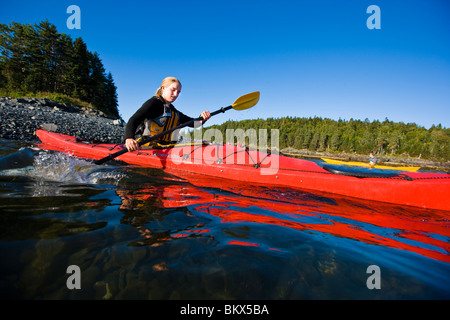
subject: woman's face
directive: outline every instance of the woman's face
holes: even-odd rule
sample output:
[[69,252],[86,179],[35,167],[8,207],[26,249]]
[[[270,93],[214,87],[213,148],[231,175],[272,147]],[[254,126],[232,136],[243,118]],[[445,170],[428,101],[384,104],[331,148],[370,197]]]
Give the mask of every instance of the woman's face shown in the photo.
[[181,91],[181,86],[179,83],[175,82],[170,85],[171,86],[166,87],[162,87],[162,96],[165,101],[169,103],[173,103],[178,97]]

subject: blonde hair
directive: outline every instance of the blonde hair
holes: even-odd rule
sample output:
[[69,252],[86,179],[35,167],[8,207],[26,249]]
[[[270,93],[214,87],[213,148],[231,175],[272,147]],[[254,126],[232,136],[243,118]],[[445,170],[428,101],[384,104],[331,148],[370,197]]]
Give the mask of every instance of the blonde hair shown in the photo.
[[180,86],[181,88],[181,83],[177,78],[173,77],[166,77],[162,82],[160,87],[156,92],[155,96],[160,97],[161,97],[162,93],[162,87],[168,87],[173,83],[178,83]]

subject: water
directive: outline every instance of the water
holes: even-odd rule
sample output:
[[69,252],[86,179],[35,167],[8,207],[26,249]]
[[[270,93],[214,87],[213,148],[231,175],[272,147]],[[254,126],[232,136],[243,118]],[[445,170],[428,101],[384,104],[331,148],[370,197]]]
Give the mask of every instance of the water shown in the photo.
[[[354,299],[450,299],[449,212],[397,207],[287,189],[220,183],[204,183],[210,179],[181,179],[156,170],[128,166],[118,163],[101,166],[57,152],[39,151],[29,144],[0,140],[0,294],[2,299]],[[72,274],[67,268],[73,265],[79,266],[81,289],[69,289],[67,283]],[[374,265],[379,267],[379,274],[367,270]],[[380,289],[369,289],[367,284],[380,284]]]

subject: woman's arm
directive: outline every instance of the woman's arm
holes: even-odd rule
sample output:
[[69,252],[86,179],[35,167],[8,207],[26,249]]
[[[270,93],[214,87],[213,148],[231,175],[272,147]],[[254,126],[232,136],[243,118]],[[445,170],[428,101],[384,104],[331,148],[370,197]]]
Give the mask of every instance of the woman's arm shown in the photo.
[[162,104],[155,96],[145,102],[135,113],[129,120],[126,127],[125,132],[125,139],[130,139],[128,138],[134,139],[135,137],[136,130],[141,123],[146,119],[156,118],[159,114],[157,112],[162,113],[161,108],[158,108],[158,101],[162,106]]
[[160,105],[162,105],[161,101],[155,97],[153,97],[145,102],[135,113],[129,120],[125,129],[125,146],[130,152],[141,149],[139,145],[135,139],[135,134],[138,127],[145,119],[149,119],[157,117],[162,111]]

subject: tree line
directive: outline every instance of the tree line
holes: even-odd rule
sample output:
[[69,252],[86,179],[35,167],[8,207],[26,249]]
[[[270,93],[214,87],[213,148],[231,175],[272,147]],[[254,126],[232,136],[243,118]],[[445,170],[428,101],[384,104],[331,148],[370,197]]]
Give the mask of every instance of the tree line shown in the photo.
[[225,138],[227,129],[255,129],[258,133],[258,129],[267,129],[270,142],[270,129],[279,129],[279,145],[280,149],[291,147],[300,150],[304,149],[312,151],[325,152],[341,152],[363,154],[375,153],[379,155],[409,156],[448,162],[450,158],[450,129],[443,128],[440,124],[427,129],[414,123],[396,123],[387,119],[382,122],[376,120],[371,123],[368,119],[364,121],[351,119],[347,120],[340,120],[323,119],[319,117],[310,118],[288,117],[276,118],[236,121],[228,121],[220,125],[211,126],[220,131]]
[[105,69],[97,52],[90,52],[82,38],[77,38],[74,42],[69,35],[58,32],[55,26],[47,21],[44,21],[34,25],[11,22],[10,24],[0,24],[0,88],[7,92],[18,92],[35,93],[39,92],[58,93],[89,103],[95,108],[102,111],[111,116],[119,117],[117,94],[117,90],[111,73],[106,74]]

